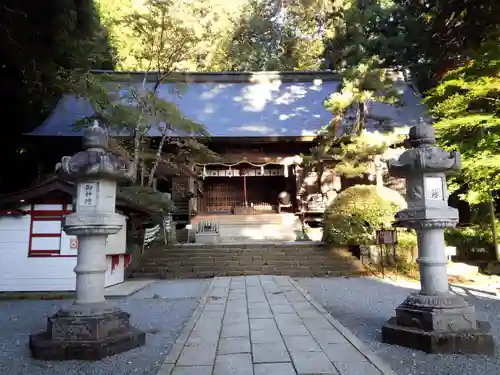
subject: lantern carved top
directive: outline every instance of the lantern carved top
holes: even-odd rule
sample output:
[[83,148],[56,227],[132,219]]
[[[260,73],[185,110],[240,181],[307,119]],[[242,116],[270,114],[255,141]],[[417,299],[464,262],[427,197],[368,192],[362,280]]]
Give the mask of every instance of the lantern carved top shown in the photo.
[[95,120],[92,126],[85,128],[82,142],[84,150],[77,153],[73,157],[67,156],[63,157],[60,163],[56,164],[56,172],[63,174],[66,179],[74,181],[81,181],[93,179],[130,180],[136,175],[136,166],[133,162],[124,163],[114,154],[108,151],[109,143],[109,138],[108,131],[104,128]]
[[389,160],[387,163],[390,176],[408,178],[427,173],[441,173],[450,174],[458,172],[461,168],[461,158],[459,153],[455,151],[448,152],[436,146],[435,132],[433,126],[424,122],[410,128],[409,135],[409,142],[412,147],[404,152],[397,160]]

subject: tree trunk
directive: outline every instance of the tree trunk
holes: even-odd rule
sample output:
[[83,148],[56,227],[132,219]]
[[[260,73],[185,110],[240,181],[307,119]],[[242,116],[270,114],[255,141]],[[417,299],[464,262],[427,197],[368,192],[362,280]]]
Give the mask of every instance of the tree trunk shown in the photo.
[[[140,165],[140,151],[141,139],[141,135],[139,127],[136,127],[135,131],[134,132],[134,142],[133,157],[133,161],[136,167],[141,167],[140,169],[142,170],[142,165]],[[134,184],[137,180],[137,172],[136,174],[133,178],[132,184],[133,182]]]
[[166,140],[168,133],[169,128],[166,125],[165,128],[162,133],[161,139],[155,155],[155,160],[149,172],[148,182],[147,186],[152,187],[153,185],[155,173],[161,160],[161,156],[162,150]]
[[493,244],[496,258],[497,261],[500,261],[500,251],[498,241],[498,235],[496,226],[495,213],[494,199],[492,194],[490,191],[490,199],[488,204],[489,206],[489,211],[491,223],[492,235]]
[[361,134],[365,128],[366,124],[366,107],[364,102],[359,102],[358,104],[357,119],[357,128],[356,135],[361,135]]
[[381,155],[375,155],[374,162],[373,160],[375,172],[375,180],[377,189],[381,189],[383,186],[383,179],[382,166]]

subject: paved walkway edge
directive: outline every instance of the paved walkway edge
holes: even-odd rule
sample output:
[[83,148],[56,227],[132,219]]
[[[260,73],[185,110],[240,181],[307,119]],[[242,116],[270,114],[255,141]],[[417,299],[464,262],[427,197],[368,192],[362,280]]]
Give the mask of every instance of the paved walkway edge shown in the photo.
[[347,340],[381,372],[385,375],[398,375],[374,353],[369,349],[353,334],[338,321],[332,317],[332,315],[319,303],[303,288],[294,280],[290,277],[290,281],[300,293],[302,293],[307,300],[344,336]]
[[177,361],[185,344],[188,339],[190,334],[204,309],[207,301],[213,289],[216,278],[214,278],[209,285],[204,295],[201,299],[198,305],[193,314],[182,330],[176,341],[169,352],[164,361],[161,367],[157,373],[157,375],[170,375],[174,367],[174,365]]
[[111,299],[116,298],[124,298],[134,294],[159,280],[154,280],[126,279],[124,282],[110,286],[105,289],[105,298]]

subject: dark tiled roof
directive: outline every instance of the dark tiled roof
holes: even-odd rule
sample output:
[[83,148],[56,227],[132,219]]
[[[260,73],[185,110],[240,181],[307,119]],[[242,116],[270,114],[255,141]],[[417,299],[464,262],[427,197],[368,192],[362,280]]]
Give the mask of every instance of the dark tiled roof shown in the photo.
[[[328,123],[332,116],[323,106],[324,100],[335,91],[338,84],[337,77],[333,74],[312,72],[299,74],[299,79],[290,80],[291,72],[286,79],[276,78],[270,80],[269,76],[263,75],[264,79],[251,79],[247,75],[238,82],[238,75],[232,75],[227,80],[215,79],[222,76],[213,74],[202,80],[192,80],[180,92],[174,89],[176,84],[171,82],[162,83],[159,88],[159,96],[177,104],[184,115],[206,126],[212,137],[259,137],[282,136],[294,137],[315,135],[320,128]],[[29,134],[36,136],[82,136],[82,131],[75,131],[74,124],[79,120],[92,114],[92,107],[84,100],[66,94],[45,122]],[[402,92],[405,106],[400,108],[378,103],[368,103],[369,117],[389,119],[390,127],[411,126],[418,122],[425,114],[425,107],[420,104],[420,99],[406,83],[402,82],[397,86]],[[367,126],[368,130],[376,130],[378,121],[369,119]],[[158,129],[151,129],[149,136],[159,136]]]

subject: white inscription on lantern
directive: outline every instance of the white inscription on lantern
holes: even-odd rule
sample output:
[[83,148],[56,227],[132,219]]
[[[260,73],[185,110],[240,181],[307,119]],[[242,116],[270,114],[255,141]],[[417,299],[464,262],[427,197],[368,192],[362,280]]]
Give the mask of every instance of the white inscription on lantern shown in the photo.
[[80,191],[79,200],[79,206],[83,206],[90,207],[96,206],[97,192],[97,183],[84,183],[81,187]]
[[425,180],[426,194],[426,198],[430,200],[442,200],[444,199],[443,188],[443,183],[442,178],[438,177],[427,177]]

